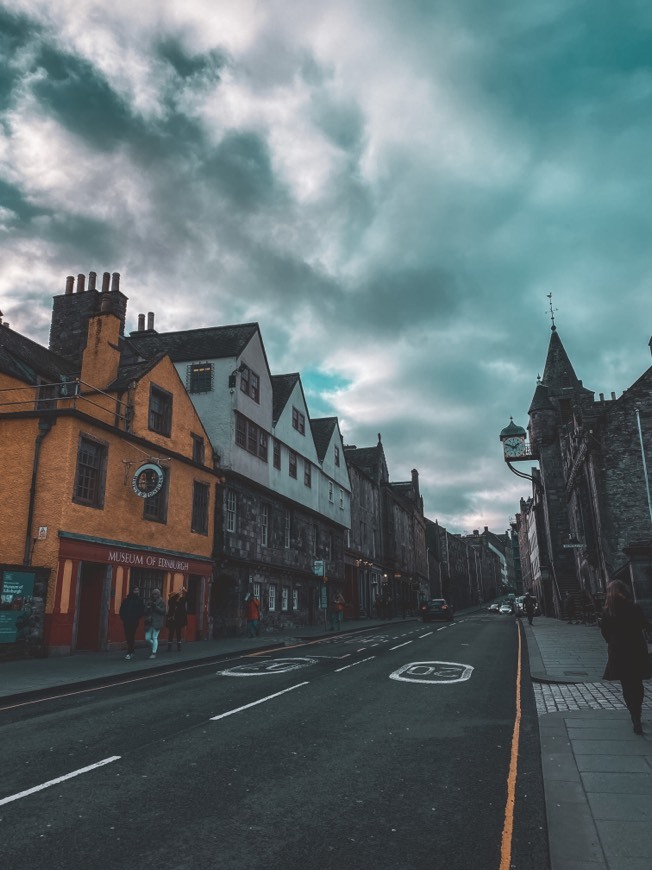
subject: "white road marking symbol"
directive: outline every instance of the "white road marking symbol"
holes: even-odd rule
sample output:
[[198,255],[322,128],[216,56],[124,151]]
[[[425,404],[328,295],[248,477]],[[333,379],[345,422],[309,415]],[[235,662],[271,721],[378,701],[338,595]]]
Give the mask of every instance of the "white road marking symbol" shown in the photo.
[[473,666],[459,663],[447,662],[414,662],[405,665],[392,673],[389,678],[394,680],[430,684],[443,684],[456,683],[468,680],[474,670]]
[[245,677],[267,675],[271,675],[281,673],[286,673],[303,668],[316,663],[316,660],[311,658],[285,658],[287,659],[260,660],[253,663],[241,665],[216,672],[219,675],[237,677]]

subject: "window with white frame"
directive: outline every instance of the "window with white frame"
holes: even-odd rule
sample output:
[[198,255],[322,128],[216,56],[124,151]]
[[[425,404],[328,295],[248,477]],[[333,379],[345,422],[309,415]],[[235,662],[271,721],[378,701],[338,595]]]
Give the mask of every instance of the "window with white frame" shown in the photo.
[[231,489],[227,489],[226,496],[226,531],[231,532],[236,532],[237,510],[237,497],[235,491]]
[[290,510],[286,509],[284,517],[284,547],[289,548],[291,544],[291,514]]
[[344,492],[341,488],[339,491],[339,505],[340,509],[344,509]]
[[269,539],[269,515],[270,509],[268,504],[263,504],[261,510],[261,515],[260,538],[261,545],[267,547]]
[[289,611],[290,592],[290,588],[287,586],[283,586],[281,593],[281,611]]
[[271,612],[276,610],[276,598],[277,588],[275,584],[270,584],[268,588],[268,610]]
[[252,585],[253,593],[254,597],[258,598],[259,602],[261,599],[261,584],[258,582],[254,582]]
[[299,609],[299,590],[296,586],[292,592],[292,606],[295,611]]

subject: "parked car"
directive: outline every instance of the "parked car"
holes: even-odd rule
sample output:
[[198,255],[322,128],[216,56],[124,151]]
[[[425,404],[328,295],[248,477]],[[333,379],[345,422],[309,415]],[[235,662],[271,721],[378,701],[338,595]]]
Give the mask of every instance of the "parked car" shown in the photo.
[[500,606],[499,611],[500,614],[511,614],[513,611],[512,606],[509,604],[504,603]]
[[492,603],[488,608],[488,612],[498,613],[501,605],[497,603]]
[[454,617],[453,608],[449,606],[445,599],[432,599],[422,605],[421,614],[422,621],[427,622],[440,620],[447,621],[452,621]]

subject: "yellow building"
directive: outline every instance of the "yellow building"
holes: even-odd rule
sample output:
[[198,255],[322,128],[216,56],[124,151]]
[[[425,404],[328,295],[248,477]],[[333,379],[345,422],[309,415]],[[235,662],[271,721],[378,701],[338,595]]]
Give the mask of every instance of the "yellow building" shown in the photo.
[[219,484],[210,441],[179,376],[167,355],[142,360],[123,338],[126,298],[105,279],[102,291],[97,291],[92,273],[88,291],[80,275],[76,294],[70,278],[64,295],[55,298],[50,349],[46,349],[0,323],[0,450],[3,457],[0,510],[0,645],[25,641],[48,653],[119,648],[124,638],[118,610],[131,585],[139,585],[145,598],[155,586],[166,596],[183,586],[187,587],[189,619],[185,637],[190,640],[207,636],[206,606],[211,578],[216,488]]

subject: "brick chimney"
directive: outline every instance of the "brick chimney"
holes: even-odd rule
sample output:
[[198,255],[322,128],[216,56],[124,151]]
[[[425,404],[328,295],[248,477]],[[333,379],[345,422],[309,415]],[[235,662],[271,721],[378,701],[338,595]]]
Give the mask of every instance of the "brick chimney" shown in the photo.
[[112,310],[108,293],[102,300],[100,313],[90,318],[88,324],[87,342],[83,352],[80,377],[83,384],[104,390],[116,379],[120,360],[119,340],[122,332],[122,325],[120,319]]
[[65,294],[54,296],[49,345],[49,349],[77,365],[81,365],[83,353],[87,341],[90,319],[100,314],[103,300],[106,296],[109,303],[109,310],[119,319],[121,336],[123,334],[128,300],[119,290],[119,273],[113,273],[113,288],[110,290],[111,276],[107,271],[103,274],[102,293],[96,289],[96,272],[90,272],[87,290],[85,286],[85,276],[81,273],[77,278],[77,292],[73,292],[75,281],[74,275],[66,278]]

